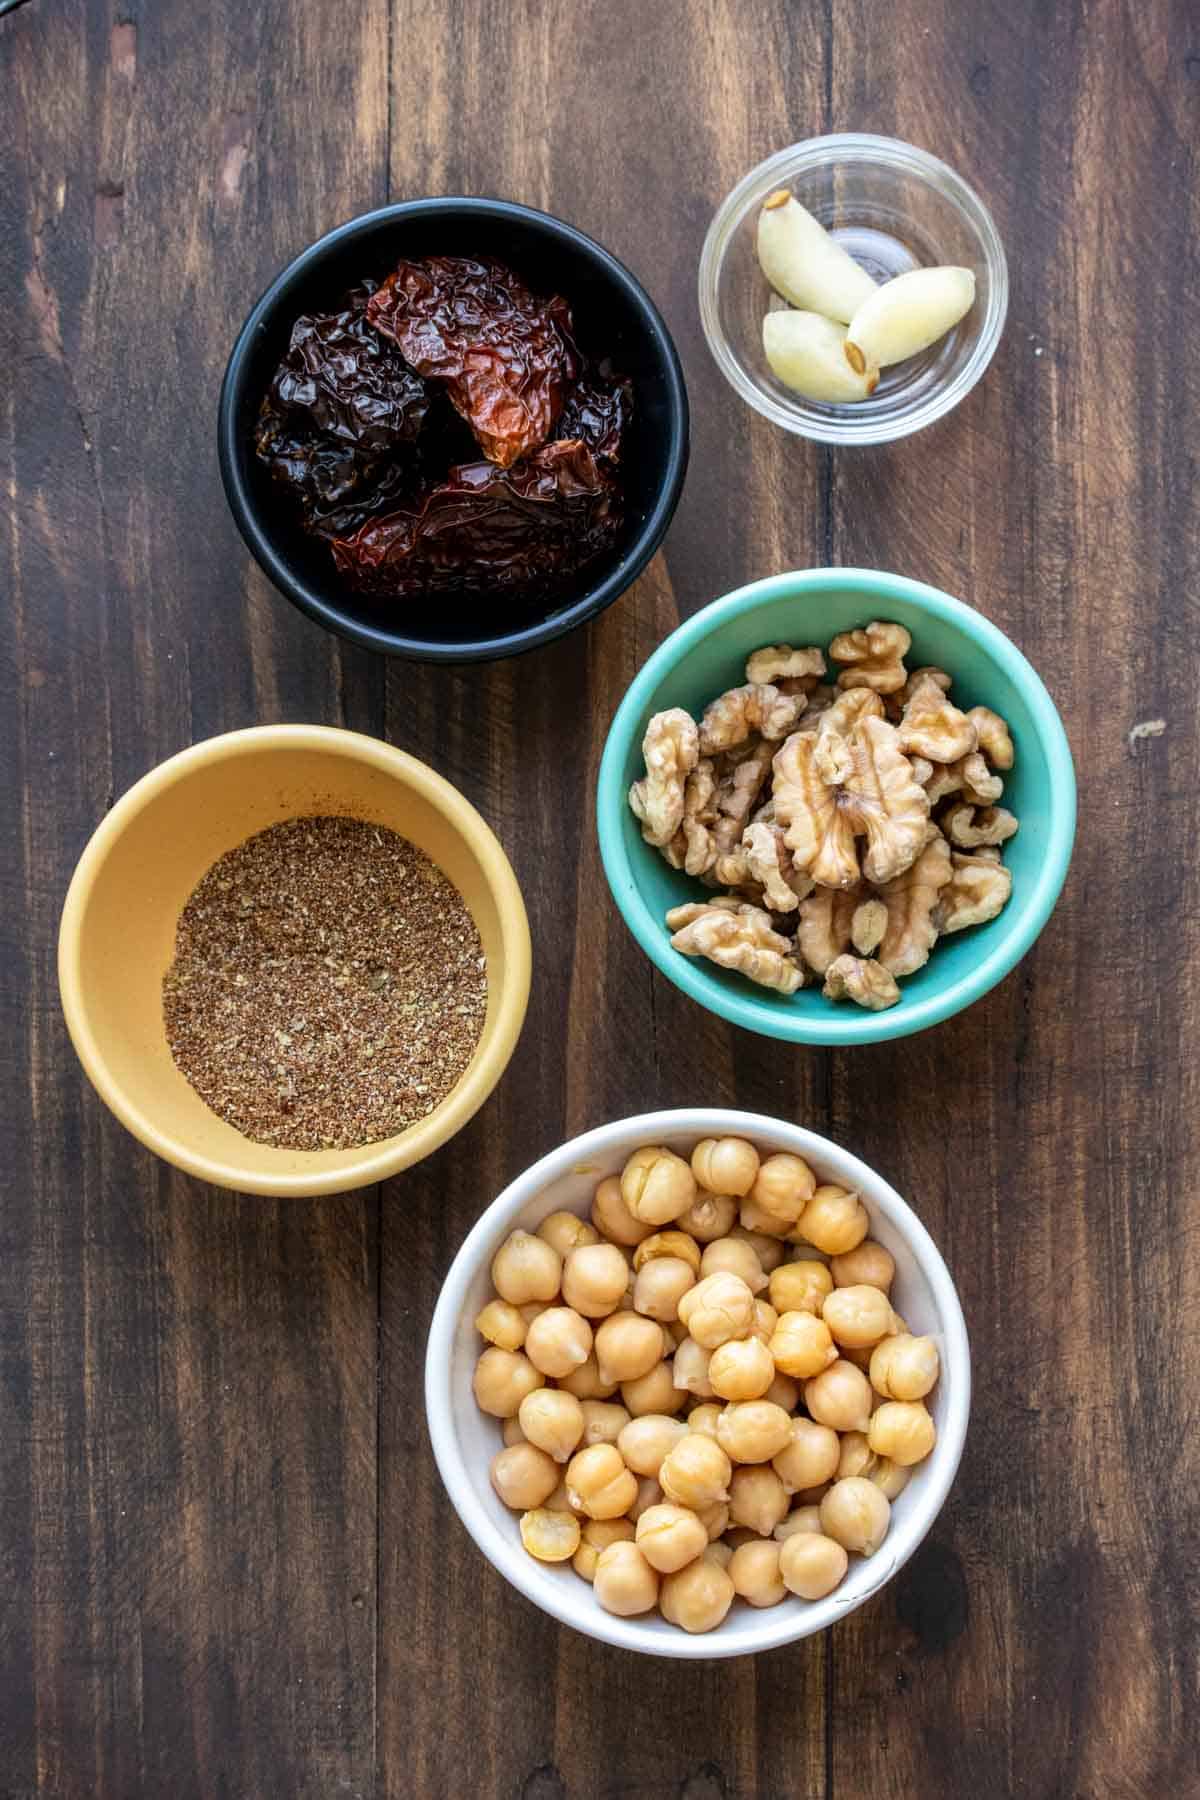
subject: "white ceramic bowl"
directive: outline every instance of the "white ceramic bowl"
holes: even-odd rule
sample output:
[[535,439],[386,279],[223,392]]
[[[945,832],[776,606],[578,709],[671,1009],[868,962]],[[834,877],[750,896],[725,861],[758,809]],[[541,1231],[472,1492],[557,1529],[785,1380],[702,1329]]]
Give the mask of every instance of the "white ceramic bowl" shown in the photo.
[[[966,1329],[954,1284],[938,1249],[912,1210],[885,1181],[859,1160],[810,1130],[760,1115],[712,1107],[647,1113],[605,1125],[562,1145],[517,1178],[480,1217],[450,1267],[431,1323],[426,1362],[426,1405],[433,1450],[449,1496],[478,1547],[513,1586],[562,1623],[615,1646],[656,1655],[693,1659],[755,1654],[814,1634],[844,1617],[878,1591],[910,1557],[932,1525],[953,1482],[963,1447],[970,1404],[970,1362]],[[685,1154],[701,1137],[745,1135],[763,1152],[788,1151],[801,1154],[821,1177],[858,1191],[871,1214],[871,1234],[889,1249],[898,1265],[892,1297],[911,1329],[937,1339],[942,1373],[929,1403],[938,1429],[938,1444],[893,1505],[891,1528],[881,1549],[870,1559],[854,1558],[845,1581],[827,1599],[810,1603],[791,1597],[773,1608],[755,1609],[738,1600],[718,1630],[693,1637],[653,1615],[622,1619],[604,1611],[571,1565],[540,1564],[521,1547],[517,1516],[502,1504],[489,1483],[489,1465],[501,1444],[500,1422],[479,1412],[472,1393],[472,1371],[483,1346],[472,1321],[491,1295],[490,1263],[501,1242],[516,1227],[532,1230],[554,1209],[568,1209],[586,1216],[597,1181],[620,1170],[629,1154],[643,1144],[663,1144]]]

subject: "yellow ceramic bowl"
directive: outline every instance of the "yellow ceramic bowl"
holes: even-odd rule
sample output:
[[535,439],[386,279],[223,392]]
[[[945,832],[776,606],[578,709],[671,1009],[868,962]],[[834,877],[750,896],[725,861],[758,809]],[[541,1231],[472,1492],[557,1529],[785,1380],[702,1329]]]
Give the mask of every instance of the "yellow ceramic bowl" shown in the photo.
[[[94,833],[78,864],[66,898],[59,936],[59,977],[65,1016],[76,1051],[97,1091],[121,1122],[153,1151],[196,1177],[232,1189],[281,1196],[312,1196],[378,1182],[427,1156],[465,1124],[485,1100],[506,1068],[524,1021],[530,981],[530,938],[522,896],[504,850],[477,811],[445,780],[413,757],[371,738],[339,729],[281,724],[231,733],[194,745],[150,772],[117,802]],[[197,882],[216,859],[268,825],[305,814],[349,815],[387,825],[426,852],[460,890],[479,929],[487,960],[489,1000],[481,1041],[462,1079],[428,1116],[395,1137],[348,1150],[307,1152],[257,1145],[212,1112],[176,1068],[165,1035],[160,985],[173,955],[177,919]]]

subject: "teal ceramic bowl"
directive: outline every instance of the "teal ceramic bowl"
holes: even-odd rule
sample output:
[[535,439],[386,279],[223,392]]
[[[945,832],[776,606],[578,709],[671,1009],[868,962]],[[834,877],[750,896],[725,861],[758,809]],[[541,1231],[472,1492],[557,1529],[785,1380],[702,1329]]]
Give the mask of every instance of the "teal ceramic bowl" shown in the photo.
[[[667,638],[635,678],[610,728],[599,775],[598,824],[603,865],[616,903],[642,949],[676,986],[711,1011],[750,1031],[797,1043],[834,1046],[885,1041],[920,1031],[964,1009],[997,984],[1030,948],[1050,915],[1066,877],[1075,831],[1076,789],[1071,753],[1061,720],[1043,682],[1013,643],[981,614],[937,589],[901,576],[869,570],[827,569],[787,573],[754,583],[710,604]],[[876,619],[898,621],[913,635],[909,666],[935,665],[952,673],[956,704],[989,706],[1008,722],[1015,744],[1015,766],[1005,777],[1004,805],[1017,815],[1021,828],[1003,850],[1014,879],[1011,899],[998,918],[940,941],[924,968],[901,982],[901,1001],[881,1014],[826,1000],[817,986],[786,997],[755,988],[742,977],[672,950],[663,918],[668,909],[705,892],[698,882],[672,869],[644,840],[626,801],[630,784],[642,774],[641,742],[651,714],[675,705],[698,715],[714,696],[744,680],[744,660],[757,647],[780,642],[827,645],[834,635]]]

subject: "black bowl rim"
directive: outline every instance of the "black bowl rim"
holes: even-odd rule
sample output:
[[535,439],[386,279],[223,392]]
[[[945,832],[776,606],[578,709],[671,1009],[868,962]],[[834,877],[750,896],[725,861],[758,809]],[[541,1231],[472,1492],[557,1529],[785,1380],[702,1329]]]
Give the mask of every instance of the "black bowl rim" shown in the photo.
[[[640,576],[661,544],[675,511],[688,465],[690,412],[680,358],[662,315],[637,278],[613,255],[588,235],[554,216],[515,202],[472,196],[433,196],[389,204],[352,218],[314,241],[283,268],[252,308],[234,342],[222,381],[218,407],[218,459],[225,496],[245,544],[268,577],[293,604],[329,631],[376,652],[425,662],[468,663],[512,657],[553,641],[606,609]],[[240,471],[236,427],[237,404],[252,341],[265,317],[328,247],[394,222],[448,211],[531,224],[570,244],[597,263],[623,291],[640,316],[661,363],[667,384],[670,430],[666,460],[655,503],[628,555],[603,579],[554,616],[518,631],[472,640],[442,641],[411,637],[366,623],[320,597],[292,575],[260,524]]]

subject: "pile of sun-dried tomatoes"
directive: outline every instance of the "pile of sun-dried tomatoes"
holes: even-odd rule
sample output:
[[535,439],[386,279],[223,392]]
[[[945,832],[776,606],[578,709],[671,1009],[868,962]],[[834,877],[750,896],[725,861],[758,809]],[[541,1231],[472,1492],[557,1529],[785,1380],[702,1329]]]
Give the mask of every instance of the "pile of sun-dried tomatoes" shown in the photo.
[[618,465],[632,406],[632,384],[603,364],[589,365],[577,347],[569,304],[559,295],[544,300],[497,262],[434,256],[401,263],[381,285],[368,280],[345,295],[337,312],[301,316],[261,405],[256,433],[257,455],[292,496],[304,529],[329,543],[336,567],[356,589],[383,598],[421,593],[474,594],[554,583],[592,558],[618,532],[622,512]]

